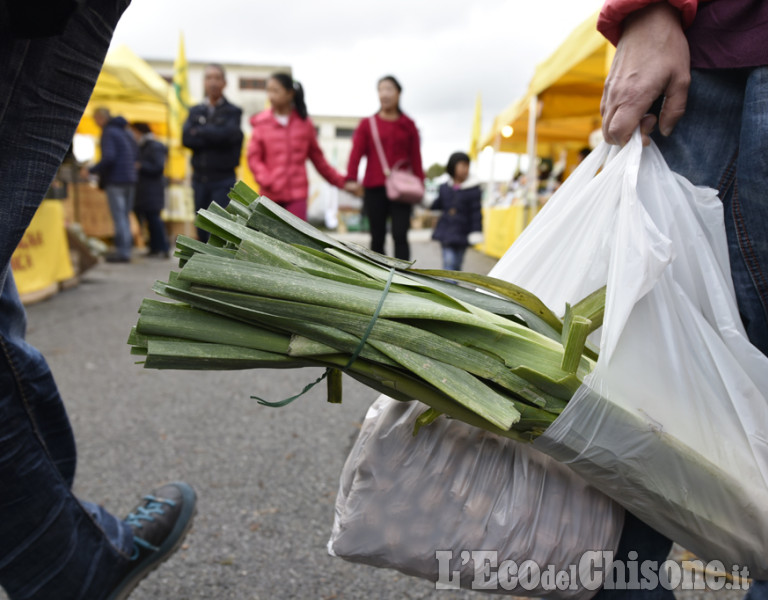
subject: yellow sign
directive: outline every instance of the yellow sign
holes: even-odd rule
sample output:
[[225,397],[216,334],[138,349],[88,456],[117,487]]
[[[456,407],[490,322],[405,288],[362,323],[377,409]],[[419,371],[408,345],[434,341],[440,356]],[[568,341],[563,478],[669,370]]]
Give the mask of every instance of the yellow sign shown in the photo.
[[[482,250],[485,254],[497,258],[502,257],[517,238],[534,215],[527,215],[525,207],[521,204],[517,204],[503,208],[497,207],[483,208],[483,234],[484,239]],[[539,211],[534,209],[534,213]]]
[[11,258],[11,266],[20,295],[41,291],[53,284],[75,277],[70,258],[64,218],[64,209],[61,201],[49,200],[43,202],[36,213],[22,239]]

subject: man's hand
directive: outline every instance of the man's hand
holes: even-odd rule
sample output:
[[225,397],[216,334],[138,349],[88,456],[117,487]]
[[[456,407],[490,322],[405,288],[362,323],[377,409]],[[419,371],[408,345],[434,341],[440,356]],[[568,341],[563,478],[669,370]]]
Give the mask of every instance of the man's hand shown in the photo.
[[659,117],[659,125],[662,135],[669,135],[677,122],[684,114],[690,80],[690,51],[681,25],[679,11],[664,1],[652,4],[627,18],[605,86],[601,103],[602,129],[605,140],[609,143],[623,145],[628,142],[633,132],[640,124],[644,145],[650,143],[649,135],[656,124],[656,117],[647,113],[655,100],[663,95],[664,101]]

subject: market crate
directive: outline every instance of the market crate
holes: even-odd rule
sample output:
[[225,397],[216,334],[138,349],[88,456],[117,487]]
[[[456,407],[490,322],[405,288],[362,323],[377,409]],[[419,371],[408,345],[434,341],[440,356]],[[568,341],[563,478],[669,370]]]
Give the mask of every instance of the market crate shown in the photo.
[[188,237],[195,238],[197,237],[197,233],[192,221],[180,221],[172,220],[165,223],[169,241],[173,247],[177,237],[180,235],[184,235]]

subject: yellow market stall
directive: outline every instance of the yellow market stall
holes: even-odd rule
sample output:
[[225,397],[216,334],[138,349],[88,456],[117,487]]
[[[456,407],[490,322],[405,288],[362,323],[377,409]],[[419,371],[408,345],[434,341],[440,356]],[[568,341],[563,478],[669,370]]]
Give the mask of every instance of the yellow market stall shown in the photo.
[[75,276],[69,253],[63,203],[57,200],[46,200],[40,206],[11,258],[11,266],[20,295],[25,302],[41,299],[56,293],[60,283],[70,279]]
[[[76,133],[98,137],[102,134],[93,120],[93,111],[99,107],[107,107],[112,114],[124,116],[129,122],[138,121],[146,122],[159,139],[170,146],[169,161],[166,172],[173,183],[169,188],[167,217],[170,222],[171,234],[180,232],[191,233],[191,221],[193,217],[193,205],[189,188],[181,183],[185,178],[187,157],[185,152],[174,151],[181,142],[168,140],[169,122],[169,97],[173,88],[148,63],[139,57],[129,48],[123,45],[109,52],[106,58],[92,95]],[[104,201],[99,203],[100,211],[108,211]],[[109,220],[102,216],[99,221]]]
[[[528,142],[530,123],[534,123],[535,147],[538,155],[551,154],[564,147],[584,146],[588,142],[590,133],[599,128],[601,123],[600,106],[604,82],[614,54],[614,48],[596,29],[598,13],[594,13],[577,27],[548,58],[537,66],[526,94],[508,107],[495,118],[490,131],[481,142],[481,147],[491,146],[502,152],[531,152]],[[513,129],[511,135],[504,137],[503,130],[507,125]],[[531,116],[531,107],[535,114]]]
[[158,136],[165,136],[167,130],[168,110],[167,101],[169,90],[169,84],[147,63],[126,46],[122,45],[108,53],[89,102],[77,131],[79,133],[98,137],[101,133],[92,118],[94,110],[99,107],[107,107],[114,115],[121,115],[129,121],[142,121],[148,123]]
[[[614,54],[614,47],[596,31],[597,11],[580,24],[548,58],[537,66],[526,94],[510,105],[495,118],[490,131],[481,142],[481,147],[491,147],[497,152],[529,153],[529,185],[534,185],[535,162],[536,156],[554,156],[562,150],[568,151],[569,163],[573,164],[575,152],[588,144],[591,133],[601,127],[600,104],[604,82]],[[484,223],[484,252],[499,258],[518,236],[536,212],[532,206],[527,213],[521,204],[505,208],[489,208]]]

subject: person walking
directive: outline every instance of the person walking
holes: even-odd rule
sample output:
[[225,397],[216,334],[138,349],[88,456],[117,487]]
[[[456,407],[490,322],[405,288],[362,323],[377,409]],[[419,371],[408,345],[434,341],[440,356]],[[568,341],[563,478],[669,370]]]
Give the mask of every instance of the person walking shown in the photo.
[[[401,110],[400,101],[402,87],[395,77],[389,75],[379,79],[378,86],[380,109],[374,116],[362,120],[355,132],[347,170],[347,180],[356,184],[360,160],[365,156],[367,164],[363,181],[363,209],[370,223],[371,249],[384,255],[387,222],[391,219],[391,231],[394,242],[394,257],[406,260],[410,260],[410,250],[407,237],[412,209],[411,204],[389,200],[385,189],[386,175],[375,146],[374,133],[378,134],[386,161],[392,167],[398,164],[407,164],[418,178],[424,179],[421,157],[419,133],[413,120]],[[354,184],[347,189],[356,189]]]
[[138,122],[132,124],[131,128],[136,138],[139,150],[137,166],[138,170],[134,210],[140,225],[147,224],[149,235],[149,251],[147,256],[158,258],[169,258],[169,245],[164,223],[161,217],[161,212],[165,207],[165,180],[164,173],[168,152],[167,147],[156,139],[147,123]]
[[[73,429],[49,366],[42,354],[25,341],[26,317],[10,268],[11,258],[65,156],[94,87],[117,22],[128,3],[124,0],[57,0],[44,9],[10,11],[10,20],[0,20],[0,197],[0,585],[11,600],[124,600],[144,577],[179,548],[192,523],[196,502],[194,489],[182,482],[165,485],[144,497],[126,519],[117,518],[98,505],[82,501],[72,492],[77,456]],[[146,465],[133,464],[135,477],[146,478]],[[130,465],[131,455],[120,458]]]
[[[192,184],[196,211],[208,208],[213,200],[222,206],[228,205],[228,194],[236,180],[235,169],[240,163],[243,138],[241,127],[242,110],[228,101],[223,94],[226,84],[226,75],[224,67],[218,64],[209,64],[204,70],[204,89],[206,97],[204,102],[191,108],[187,119],[183,127],[182,144],[193,151],[192,163],[193,171]],[[207,241],[209,236],[207,232],[198,227],[197,232],[200,241]]]
[[247,153],[249,166],[260,189],[260,193],[279,204],[301,219],[306,220],[307,214],[308,182],[305,164],[308,158],[323,178],[336,187],[354,189],[352,185],[348,185],[344,177],[327,162],[318,143],[314,125],[308,114],[302,86],[287,73],[275,73],[268,79],[266,87],[271,108],[251,117],[253,130]]
[[465,152],[455,152],[449,158],[446,168],[451,180],[441,185],[436,199],[430,207],[434,210],[441,210],[442,213],[433,232],[432,239],[439,241],[442,247],[443,269],[460,271],[466,250],[469,245],[469,234],[482,231],[482,191],[478,182],[469,176],[470,157]]
[[130,214],[133,209],[137,176],[135,165],[137,157],[137,147],[134,139],[126,127],[128,122],[121,116],[112,117],[108,108],[97,108],[93,116],[96,123],[102,130],[101,143],[101,160],[90,169],[90,174],[98,176],[100,188],[105,189],[114,226],[114,238],[115,252],[107,255],[106,260],[110,262],[130,262],[133,243],[130,222]]

